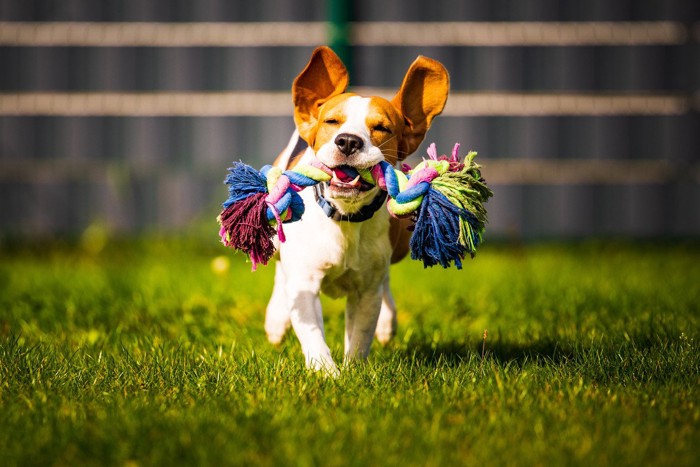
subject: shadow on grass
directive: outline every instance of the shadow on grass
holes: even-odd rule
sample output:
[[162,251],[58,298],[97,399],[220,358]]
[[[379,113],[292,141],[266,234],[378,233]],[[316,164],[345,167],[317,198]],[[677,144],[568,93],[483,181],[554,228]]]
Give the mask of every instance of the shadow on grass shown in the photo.
[[700,360],[695,337],[682,334],[676,337],[660,334],[615,339],[597,340],[589,342],[580,342],[545,340],[524,344],[505,342],[488,343],[482,355],[482,344],[453,342],[431,343],[412,342],[398,352],[400,357],[428,366],[437,367],[442,366],[451,367],[482,364],[482,357],[502,367],[521,367],[535,365],[541,367],[564,367],[578,375],[600,383],[609,384],[640,384],[657,383],[662,384],[675,383],[692,386],[696,386]]
[[482,343],[444,342],[439,343],[419,342],[413,342],[397,352],[403,357],[417,360],[427,365],[433,365],[440,364],[450,366],[455,366],[470,362],[479,361],[483,358],[489,359],[502,364],[523,364],[527,362],[538,362],[550,364],[561,364],[570,361],[574,355],[573,349],[568,346],[564,348],[561,343],[551,340],[547,340],[523,344],[503,342],[488,343],[484,349]]

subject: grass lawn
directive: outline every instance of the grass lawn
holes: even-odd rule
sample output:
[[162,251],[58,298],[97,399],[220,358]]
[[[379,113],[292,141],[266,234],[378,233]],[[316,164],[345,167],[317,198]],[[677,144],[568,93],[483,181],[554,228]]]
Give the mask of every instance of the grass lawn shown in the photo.
[[[339,379],[329,380],[306,372],[297,341],[291,334],[278,349],[266,343],[262,316],[272,284],[273,268],[261,268],[253,274],[243,259],[211,241],[149,237],[131,241],[113,241],[102,250],[99,241],[31,247],[5,243],[0,256],[0,465],[456,465],[696,465],[700,448],[700,244],[600,242],[514,246],[487,244],[463,270],[424,270],[419,263],[406,261],[393,269],[393,284],[399,310],[399,334],[386,349],[375,343],[369,362],[344,369]],[[343,302],[325,300],[326,330],[334,355],[342,356]]]

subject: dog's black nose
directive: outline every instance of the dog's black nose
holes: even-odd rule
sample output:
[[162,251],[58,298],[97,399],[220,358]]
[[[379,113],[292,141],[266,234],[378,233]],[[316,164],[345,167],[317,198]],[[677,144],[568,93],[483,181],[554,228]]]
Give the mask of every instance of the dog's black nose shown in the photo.
[[363,142],[361,138],[355,135],[347,133],[342,133],[337,136],[334,141],[339,150],[348,157],[362,148]]

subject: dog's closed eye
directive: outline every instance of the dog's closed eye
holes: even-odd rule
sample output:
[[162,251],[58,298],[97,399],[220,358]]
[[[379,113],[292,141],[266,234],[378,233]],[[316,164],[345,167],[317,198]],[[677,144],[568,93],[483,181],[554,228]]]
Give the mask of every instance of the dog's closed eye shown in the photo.
[[389,128],[381,124],[376,124],[378,125],[373,126],[372,130],[378,132],[391,134],[392,132]]

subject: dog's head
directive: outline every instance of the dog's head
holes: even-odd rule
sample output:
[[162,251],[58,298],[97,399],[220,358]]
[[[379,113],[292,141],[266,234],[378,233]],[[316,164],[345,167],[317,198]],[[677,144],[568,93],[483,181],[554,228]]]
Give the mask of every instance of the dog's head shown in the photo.
[[293,83],[294,119],[300,135],[307,142],[321,162],[332,169],[336,175],[326,190],[326,195],[338,208],[346,213],[354,212],[373,199],[375,190],[358,177],[353,179],[346,176],[346,167],[358,169],[371,167],[383,160],[393,164],[404,159],[418,148],[431,124],[433,118],[442,112],[449,92],[449,75],[442,64],[426,57],[419,56],[410,67],[396,96],[390,101],[380,97],[362,97],[345,91],[348,84],[348,72],[338,56],[328,47],[319,47],[314,51],[308,64]]

